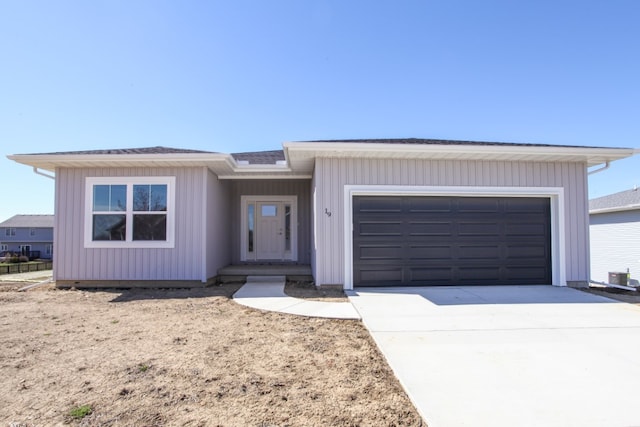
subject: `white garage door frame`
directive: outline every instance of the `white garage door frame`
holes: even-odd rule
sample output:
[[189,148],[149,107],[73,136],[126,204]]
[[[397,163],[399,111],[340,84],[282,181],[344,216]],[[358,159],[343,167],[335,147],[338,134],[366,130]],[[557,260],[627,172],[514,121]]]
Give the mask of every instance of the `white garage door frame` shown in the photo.
[[550,198],[552,286],[566,286],[565,253],[564,198],[564,188],[560,187],[480,187],[458,186],[403,186],[381,185],[344,185],[344,251],[345,255],[344,288],[348,290],[353,289],[353,196],[446,196],[469,197],[537,197]]

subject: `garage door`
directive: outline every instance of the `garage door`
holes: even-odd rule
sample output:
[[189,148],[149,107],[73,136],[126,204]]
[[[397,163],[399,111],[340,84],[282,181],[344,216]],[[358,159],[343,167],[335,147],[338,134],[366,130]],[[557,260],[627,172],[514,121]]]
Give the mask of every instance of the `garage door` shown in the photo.
[[426,285],[492,285],[551,284],[550,198],[487,197],[356,196],[353,201],[353,276],[355,286]]

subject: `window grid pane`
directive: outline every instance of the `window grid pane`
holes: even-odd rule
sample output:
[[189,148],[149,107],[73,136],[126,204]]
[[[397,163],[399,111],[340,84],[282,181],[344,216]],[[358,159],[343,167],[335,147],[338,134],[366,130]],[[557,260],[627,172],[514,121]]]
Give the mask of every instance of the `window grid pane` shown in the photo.
[[95,214],[93,217],[93,240],[98,241],[112,240],[119,241],[124,241],[126,238],[126,216],[121,214]]
[[162,214],[135,214],[133,217],[133,240],[140,241],[166,240],[166,215]]

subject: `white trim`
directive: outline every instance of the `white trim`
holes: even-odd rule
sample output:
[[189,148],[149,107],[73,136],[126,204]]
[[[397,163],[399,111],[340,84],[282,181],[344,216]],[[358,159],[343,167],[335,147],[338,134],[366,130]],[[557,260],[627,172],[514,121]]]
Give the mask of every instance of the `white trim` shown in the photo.
[[620,206],[614,207],[595,209],[589,211],[589,214],[592,215],[607,213],[616,212],[621,212],[635,210],[640,210],[640,204],[632,204],[630,205]]
[[566,286],[565,237],[564,187],[481,187],[459,186],[407,186],[385,185],[344,185],[344,289],[353,290],[353,196],[362,195],[396,196],[409,195],[432,196],[448,196],[499,197],[546,197],[550,199],[551,219],[551,241],[552,285],[557,286]]
[[207,274],[208,267],[207,258],[208,254],[207,250],[208,234],[208,185],[208,169],[203,166],[203,180],[202,191],[203,211],[201,227],[202,232],[201,247],[201,252],[202,256],[201,263],[201,282],[206,283],[208,279]]
[[[127,176],[125,177],[86,177],[85,182],[85,204],[84,227],[84,248],[174,248],[175,244],[175,176]],[[93,191],[93,185],[110,185],[127,185],[127,210],[121,213],[127,215],[128,224],[132,222],[133,209],[133,185],[140,184],[167,184],[167,228],[165,241],[146,241],[132,240],[132,226],[127,226],[126,241],[92,241]]]
[[247,206],[252,203],[255,205],[255,209],[257,209],[257,203],[266,202],[278,202],[291,205],[291,251],[285,253],[284,261],[298,261],[298,219],[297,212],[298,208],[297,203],[297,195],[268,196],[248,195],[242,195],[240,207],[241,211],[240,243],[240,261],[261,261],[255,258],[256,254],[256,242],[254,239],[254,248],[253,257],[249,256],[247,241],[248,230],[247,223]]
[[[232,180],[250,179],[252,180],[259,179],[311,179],[313,175],[309,174],[295,174],[291,175],[281,174],[275,174],[259,173],[261,174],[247,175],[219,175],[218,179],[223,180],[234,179]],[[254,172],[250,171],[238,170],[239,173],[246,172]]]
[[295,163],[296,155],[304,157],[353,157],[366,153],[368,157],[379,158],[412,158],[417,155],[433,159],[441,158],[454,159],[487,160],[499,158],[503,160],[511,159],[541,161],[583,161],[591,166],[632,156],[638,152],[630,148],[592,147],[515,144],[508,144],[448,143],[444,141],[440,144],[403,144],[378,142],[373,141],[351,142],[347,141],[337,142],[286,142],[282,144],[287,157]]

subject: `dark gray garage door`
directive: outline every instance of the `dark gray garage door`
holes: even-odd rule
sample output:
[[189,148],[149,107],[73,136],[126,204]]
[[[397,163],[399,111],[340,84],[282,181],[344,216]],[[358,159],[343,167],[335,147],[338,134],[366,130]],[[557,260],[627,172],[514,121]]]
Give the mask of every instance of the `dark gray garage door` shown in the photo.
[[549,198],[490,197],[355,196],[353,202],[353,246],[354,257],[353,264],[354,286],[421,285],[492,285],[551,284],[550,202]]

